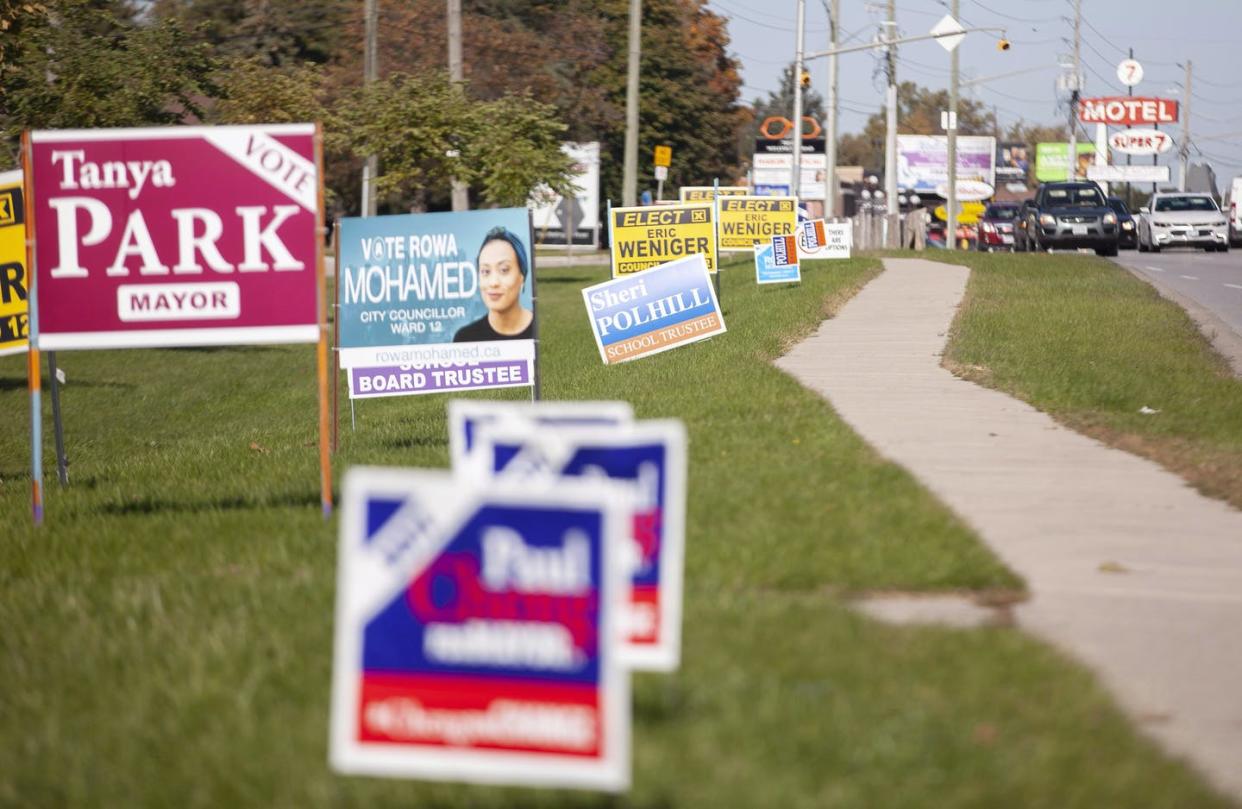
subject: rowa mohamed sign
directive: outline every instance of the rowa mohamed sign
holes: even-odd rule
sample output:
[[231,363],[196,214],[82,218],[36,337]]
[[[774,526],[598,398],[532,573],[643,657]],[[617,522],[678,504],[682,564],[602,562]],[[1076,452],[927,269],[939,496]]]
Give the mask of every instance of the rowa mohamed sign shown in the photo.
[[1090,123],[1125,126],[1164,124],[1170,124],[1178,122],[1178,101],[1160,98],[1122,96],[1124,97],[1102,97],[1081,99],[1079,106],[1079,120],[1085,123]]
[[30,134],[36,251],[37,345],[44,349],[69,349],[317,342],[319,182],[313,123],[251,126],[39,131]]

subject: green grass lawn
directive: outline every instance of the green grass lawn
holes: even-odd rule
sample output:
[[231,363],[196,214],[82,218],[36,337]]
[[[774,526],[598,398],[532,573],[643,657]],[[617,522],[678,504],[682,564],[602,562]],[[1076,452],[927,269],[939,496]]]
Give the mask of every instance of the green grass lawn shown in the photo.
[[[960,375],[1022,398],[1074,429],[1159,462],[1205,492],[1242,508],[1242,385],[1180,307],[1160,297],[1153,287],[1110,261],[1077,255],[988,255],[960,253],[951,259],[973,267],[964,305],[952,329],[945,362]],[[1141,414],[1142,407],[1160,411],[1156,414]]]
[[[21,358],[0,359],[0,398],[10,426],[0,438],[0,800],[6,806],[544,807],[1109,806],[1173,807],[1222,805],[1197,777],[1137,736],[1086,672],[1018,631],[885,627],[847,609],[842,596],[865,590],[1017,589],[1021,586],[947,510],[899,469],[877,458],[820,400],[768,364],[878,270],[872,259],[809,266],[800,287],[757,287],[746,263],[723,273],[726,336],[620,367],[600,366],[578,290],[604,277],[604,268],[545,270],[539,287],[546,398],[631,400],[641,417],[681,417],[691,433],[684,666],[675,675],[641,675],[635,679],[634,788],[624,798],[336,777],[325,766],[336,538],[318,510],[313,351],[311,347],[79,353],[61,355],[72,485],[62,491],[50,477],[45,527],[29,528],[24,367]],[[434,396],[361,402],[354,433],[345,404],[336,473],[351,463],[445,466],[445,398]],[[45,469],[54,470],[49,428]]]

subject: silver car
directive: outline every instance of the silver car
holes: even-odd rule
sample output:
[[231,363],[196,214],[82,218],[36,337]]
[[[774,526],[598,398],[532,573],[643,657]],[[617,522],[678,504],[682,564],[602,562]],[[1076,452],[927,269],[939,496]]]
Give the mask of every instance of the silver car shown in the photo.
[[1229,247],[1227,219],[1211,196],[1204,194],[1180,193],[1157,193],[1152,196],[1148,207],[1141,208],[1138,226],[1138,251],[1143,252],[1159,252],[1162,248],[1182,246],[1202,248],[1208,251],[1227,251]]

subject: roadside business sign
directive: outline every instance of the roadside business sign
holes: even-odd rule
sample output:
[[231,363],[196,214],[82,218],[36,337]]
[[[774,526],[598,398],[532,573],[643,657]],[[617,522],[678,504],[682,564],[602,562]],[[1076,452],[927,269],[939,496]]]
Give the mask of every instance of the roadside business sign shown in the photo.
[[720,234],[720,248],[722,252],[753,251],[756,245],[769,242],[772,236],[794,234],[798,220],[797,198],[790,196],[759,197],[755,196],[724,197],[717,200]]
[[[899,187],[908,189],[920,194],[938,194],[937,189],[948,182],[948,138],[943,135],[912,135],[898,134],[897,139],[897,182]],[[996,140],[992,137],[974,136],[958,136],[956,140],[957,179],[959,190],[968,182],[982,183],[990,187],[995,185]]]
[[716,224],[713,205],[709,203],[676,203],[667,205],[611,208],[609,216],[612,276],[616,277],[638,273],[659,265],[695,254],[702,254],[710,273],[718,268]]
[[635,422],[620,426],[592,426],[489,424],[480,429],[479,457],[481,474],[532,483],[543,481],[556,485],[559,480],[602,475],[632,488],[632,511],[627,523],[625,561],[630,584],[628,599],[622,613],[622,663],[636,670],[673,671],[679,665],[684,561],[687,459],[685,427],[677,420]]
[[[1040,182],[1067,181],[1070,177],[1069,143],[1036,143],[1035,179]],[[1096,149],[1095,143],[1077,142],[1076,147],[1078,153],[1075,176],[1084,177],[1088,166],[1092,164]]]
[[495,424],[503,425],[522,424],[532,429],[545,426],[558,427],[613,427],[628,424],[634,420],[632,406],[626,401],[543,401],[535,402],[470,399],[452,399],[448,406],[448,422],[450,457],[454,471],[464,469],[477,443],[478,432],[483,426]]
[[[771,242],[763,245],[757,245],[754,252],[756,272],[756,283],[761,284],[784,283],[799,283],[801,279],[796,250],[791,257],[789,252],[794,236],[779,236],[773,238]],[[776,246],[779,242],[782,247],[782,255],[779,261],[776,255]]]
[[749,188],[745,186],[681,186],[679,190],[679,201],[684,202],[711,202],[718,196],[746,196],[749,192]]
[[351,398],[361,398],[533,385],[535,356],[535,270],[530,244],[529,213],[521,208],[341,219],[339,233],[339,352],[341,366],[347,370]]
[[37,347],[45,350],[316,342],[318,338],[320,190],[313,123],[276,125],[36,131],[30,137],[36,262]]
[[471,485],[445,472],[354,467],[345,477],[340,539],[331,710],[330,761],[342,773],[508,784],[623,790],[629,782],[629,680],[619,658],[619,623],[626,584],[621,556],[630,509],[629,492],[605,480],[564,480],[551,487],[492,481]]
[[1151,97],[1123,96],[1119,97],[1106,97],[1084,98],[1079,101],[1078,117],[1081,122],[1121,126],[1172,124],[1178,121],[1179,108],[1177,100]]
[[1134,155],[1154,155],[1167,152],[1172,148],[1173,140],[1169,134],[1155,129],[1124,129],[1112,133],[1109,137],[1109,145],[1112,150],[1125,154]]
[[1121,61],[1118,65],[1116,73],[1119,80],[1123,86],[1131,87],[1137,85],[1142,81],[1144,74],[1142,65],[1136,60],[1127,58]]
[[630,276],[625,276],[583,289],[582,293],[601,358],[605,365],[629,361],[700,341],[725,332],[726,328],[712,282],[701,253]]
[[28,348],[28,277],[26,271],[26,235],[22,172],[18,170],[0,173],[0,356],[26,352]]

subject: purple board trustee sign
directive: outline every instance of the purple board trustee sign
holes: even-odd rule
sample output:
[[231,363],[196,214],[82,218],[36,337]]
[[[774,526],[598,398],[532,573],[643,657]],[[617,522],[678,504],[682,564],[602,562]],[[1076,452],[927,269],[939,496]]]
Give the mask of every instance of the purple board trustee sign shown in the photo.
[[530,385],[529,362],[519,360],[447,365],[442,367],[425,367],[416,369],[409,366],[350,368],[350,388],[355,399],[406,394],[429,393],[475,388]]

